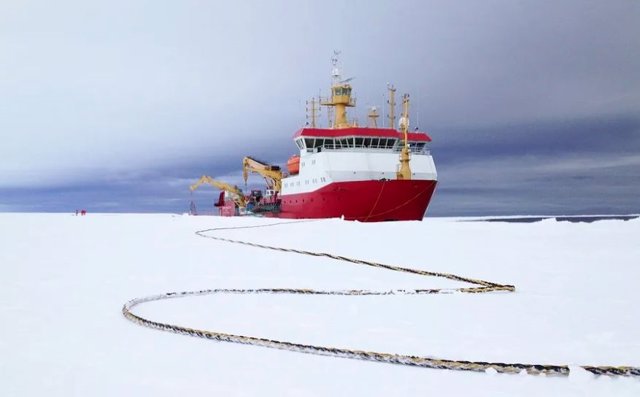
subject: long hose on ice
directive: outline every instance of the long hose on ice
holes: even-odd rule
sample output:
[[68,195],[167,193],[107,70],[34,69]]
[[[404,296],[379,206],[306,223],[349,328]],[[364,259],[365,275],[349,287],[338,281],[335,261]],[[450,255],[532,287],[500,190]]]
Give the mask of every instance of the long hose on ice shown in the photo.
[[[221,237],[212,233],[230,230],[262,228],[300,222],[279,223],[238,227],[225,227],[202,230],[195,233],[199,236],[215,240],[269,250],[319,257],[324,257],[354,264],[423,276],[444,278],[470,284],[470,287],[450,289],[424,289],[377,291],[359,290],[326,290],[269,288],[257,289],[212,289],[196,291],[172,292],[130,300],[122,308],[123,315],[129,320],[140,325],[155,329],[212,340],[244,344],[318,355],[356,359],[429,368],[480,372],[491,370],[501,373],[525,373],[535,375],[543,374],[565,376],[569,375],[570,369],[568,365],[533,364],[453,360],[422,356],[417,356],[310,345],[263,338],[196,329],[149,320],[131,312],[134,306],[147,302],[184,297],[217,294],[294,294],[317,295],[407,295],[450,293],[468,293],[515,292],[515,286],[459,276],[454,274],[422,270],[385,264],[326,253],[271,246]],[[580,368],[597,375],[640,377],[640,368],[628,366],[591,366],[585,365]]]

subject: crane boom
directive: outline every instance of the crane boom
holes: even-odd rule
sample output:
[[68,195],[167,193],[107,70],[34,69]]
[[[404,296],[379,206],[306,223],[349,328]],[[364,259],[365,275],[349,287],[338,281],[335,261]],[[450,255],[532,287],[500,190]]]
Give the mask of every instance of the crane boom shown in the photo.
[[270,165],[259,161],[248,156],[243,158],[243,177],[246,185],[246,183],[250,172],[256,173],[262,176],[265,180],[269,189],[275,190],[276,192],[280,192],[281,188],[282,172],[279,166]]
[[240,207],[246,207],[246,199],[241,189],[236,186],[230,184],[215,180],[209,176],[203,175],[198,181],[190,186],[190,191],[192,192],[196,190],[197,188],[203,184],[208,184],[221,190],[229,193],[233,201]]

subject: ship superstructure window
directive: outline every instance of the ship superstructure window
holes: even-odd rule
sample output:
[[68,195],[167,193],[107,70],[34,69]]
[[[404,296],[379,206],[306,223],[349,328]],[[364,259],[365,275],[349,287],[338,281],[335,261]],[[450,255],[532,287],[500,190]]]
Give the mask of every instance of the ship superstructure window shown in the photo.
[[425,147],[426,143],[424,142],[408,142],[409,146],[409,149],[414,152],[421,152]]
[[[324,149],[333,150],[341,150],[353,148],[380,149],[391,149],[395,148],[397,150],[402,147],[404,141],[394,138],[354,136],[350,137],[324,138],[325,137],[297,139],[296,143],[301,150],[305,150],[309,152],[319,152]],[[425,142],[409,142],[410,148],[413,152],[421,152],[425,146]]]
[[345,87],[334,87],[333,91],[335,96],[350,95],[351,93],[351,88]]
[[309,149],[314,147],[313,144],[314,139],[312,138],[305,138],[304,141],[305,146],[308,150]]

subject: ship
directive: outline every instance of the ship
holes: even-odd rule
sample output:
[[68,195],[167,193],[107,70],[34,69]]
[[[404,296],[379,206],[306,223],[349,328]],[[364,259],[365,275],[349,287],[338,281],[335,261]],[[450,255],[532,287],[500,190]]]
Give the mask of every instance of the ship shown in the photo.
[[[192,191],[204,182],[223,189],[217,204],[221,214],[231,215],[258,214],[275,217],[295,219],[336,218],[365,222],[423,220],[437,184],[437,171],[428,145],[432,140],[427,133],[416,129],[410,131],[409,112],[410,98],[408,94],[402,95],[402,109],[396,129],[395,106],[395,86],[388,84],[388,126],[378,126],[379,113],[376,107],[369,108],[367,126],[359,126],[357,121],[348,119],[347,109],[355,107],[356,102],[352,94],[351,79],[342,79],[337,56],[333,56],[332,63],[330,96],[307,101],[307,124],[292,135],[297,151],[286,163],[286,170],[248,156],[243,159],[243,176],[246,184],[249,173],[256,173],[264,177],[267,185],[266,191],[254,190],[247,196],[236,186],[224,185],[205,176],[191,187]],[[331,117],[326,128],[318,126],[318,114],[322,105]],[[225,204],[224,193],[230,194],[231,200]]]

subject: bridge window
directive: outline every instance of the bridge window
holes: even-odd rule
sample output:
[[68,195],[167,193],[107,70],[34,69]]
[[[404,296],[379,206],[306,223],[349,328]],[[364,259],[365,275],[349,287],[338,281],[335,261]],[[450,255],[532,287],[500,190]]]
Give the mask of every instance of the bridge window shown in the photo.
[[425,145],[425,142],[409,142],[410,151],[411,150],[415,152],[420,152],[424,149]]
[[313,144],[314,139],[312,138],[305,138],[304,141],[306,148],[312,148],[314,147]]
[[350,96],[351,94],[351,88],[349,87],[334,87],[333,90],[333,94],[336,96]]

